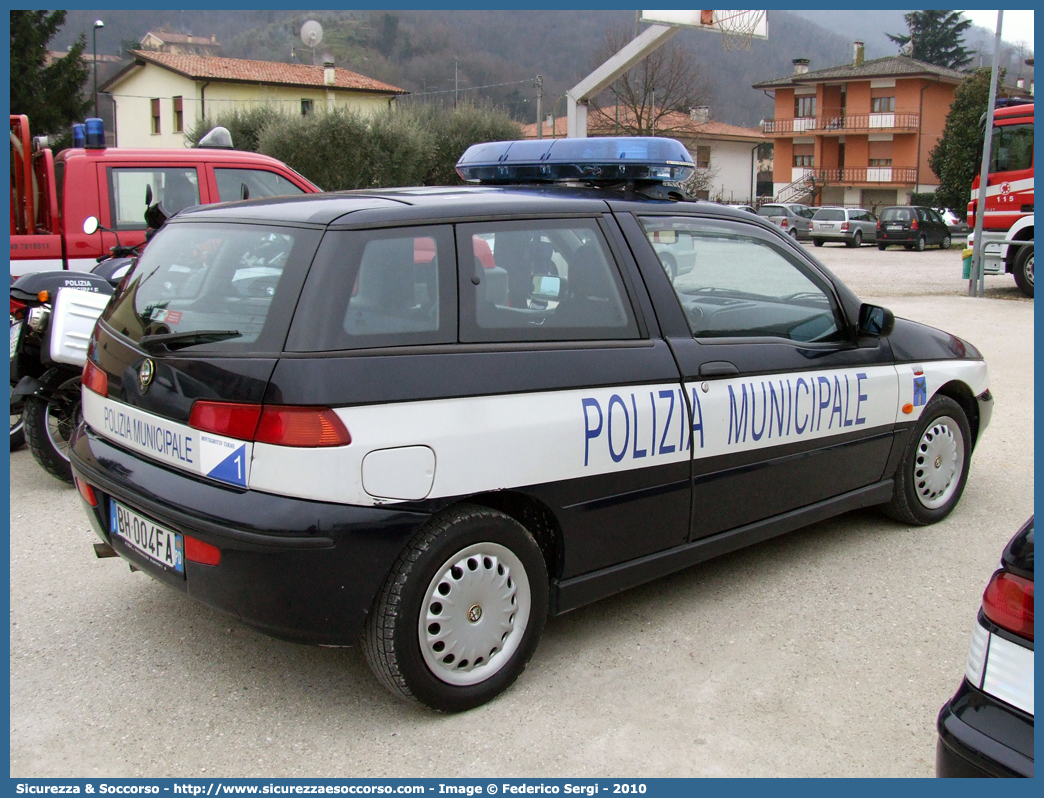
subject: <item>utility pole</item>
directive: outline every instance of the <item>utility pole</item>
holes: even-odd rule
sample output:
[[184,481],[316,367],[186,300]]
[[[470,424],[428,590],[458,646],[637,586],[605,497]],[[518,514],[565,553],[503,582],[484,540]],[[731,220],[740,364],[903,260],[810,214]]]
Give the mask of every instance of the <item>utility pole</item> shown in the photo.
[[537,139],[543,139],[542,99],[543,93],[543,79],[541,75],[537,75],[535,84],[537,89],[536,110],[537,132]]
[[455,67],[454,90],[454,108],[456,108],[458,104],[458,62],[455,58]]
[[95,21],[92,32],[93,52],[92,50],[93,62],[94,90],[94,114],[97,119],[99,113],[98,104],[97,73],[97,53],[96,38],[97,30],[104,27],[104,22],[99,19]]

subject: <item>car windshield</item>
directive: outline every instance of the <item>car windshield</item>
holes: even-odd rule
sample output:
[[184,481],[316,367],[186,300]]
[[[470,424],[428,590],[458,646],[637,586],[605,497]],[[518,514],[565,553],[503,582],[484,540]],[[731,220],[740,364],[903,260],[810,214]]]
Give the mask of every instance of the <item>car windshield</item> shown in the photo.
[[845,211],[840,209],[821,209],[815,213],[813,218],[818,221],[845,221]]

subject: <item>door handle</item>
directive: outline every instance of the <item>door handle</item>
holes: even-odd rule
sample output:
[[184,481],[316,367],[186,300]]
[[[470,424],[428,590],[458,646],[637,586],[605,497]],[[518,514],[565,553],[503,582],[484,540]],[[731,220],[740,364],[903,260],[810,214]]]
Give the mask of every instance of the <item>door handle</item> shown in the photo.
[[712,361],[701,364],[698,374],[701,377],[714,377],[733,376],[739,374],[739,370],[733,363],[726,361]]

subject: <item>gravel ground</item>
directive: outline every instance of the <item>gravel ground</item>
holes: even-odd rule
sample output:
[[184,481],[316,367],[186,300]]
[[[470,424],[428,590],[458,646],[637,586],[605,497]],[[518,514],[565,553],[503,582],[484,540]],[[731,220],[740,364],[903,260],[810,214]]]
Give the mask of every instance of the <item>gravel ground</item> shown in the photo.
[[18,777],[677,776],[930,776],[934,773],[935,715],[958,685],[981,592],[1006,541],[1033,510],[1033,302],[1020,296],[1011,277],[988,277],[986,299],[967,299],[959,251],[850,250],[829,245],[812,251],[866,300],[965,337],[985,352],[996,399],[994,419],[976,451],[964,499],[948,520],[930,528],[907,528],[870,511],[852,513],[727,556],[551,620],[531,665],[511,690],[483,708],[443,717],[397,701],[377,685],[358,650],[313,648],[272,640],[229,620],[112,559],[96,560],[90,546],[96,541],[74,491],[44,474],[25,450],[11,454],[10,773]]

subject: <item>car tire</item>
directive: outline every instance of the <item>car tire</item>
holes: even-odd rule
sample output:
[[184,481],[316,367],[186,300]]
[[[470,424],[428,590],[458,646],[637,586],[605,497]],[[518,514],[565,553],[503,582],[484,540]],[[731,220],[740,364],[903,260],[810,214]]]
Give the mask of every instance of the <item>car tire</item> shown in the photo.
[[1021,292],[1032,299],[1034,296],[1034,267],[1033,246],[1023,246],[1016,257],[1014,265],[1014,275],[1016,283]]
[[907,443],[894,479],[893,497],[884,507],[886,513],[894,519],[913,525],[926,525],[938,522],[948,516],[961,498],[968,475],[972,446],[970,427],[965,412],[957,402],[946,396],[938,394],[928,402]]
[[813,243],[815,247],[822,247],[824,244],[824,240],[822,239],[813,239]]
[[789,235],[792,237],[794,241],[798,241],[798,233],[796,228],[791,228]]
[[942,240],[940,245],[940,249],[947,250],[951,248],[952,241],[950,236],[946,235]]
[[536,649],[548,609],[548,576],[543,554],[529,531],[516,520],[493,509],[472,505],[460,505],[434,517],[418,532],[401,553],[376,599],[361,642],[364,654],[377,679],[394,694],[407,701],[418,701],[437,711],[452,712],[465,711],[489,701],[514,683]]
[[885,250],[887,245],[883,243],[879,243],[878,242],[877,247],[880,251],[884,251]]
[[673,255],[665,252],[659,255],[660,260],[665,272],[672,283],[674,282],[677,276],[677,262]]
[[927,243],[925,235],[921,233],[918,237],[915,243],[915,247],[918,252],[922,252],[925,250]]
[[850,241],[846,242],[846,245],[851,248],[857,248],[861,247],[862,243],[862,238],[861,231],[856,231],[855,235]]
[[39,381],[48,389],[48,396],[27,396],[23,417],[25,437],[34,458],[42,468],[56,478],[68,484],[74,483],[68,451],[72,435],[81,420],[80,389],[80,375],[62,381],[63,371],[52,369],[43,374]]

